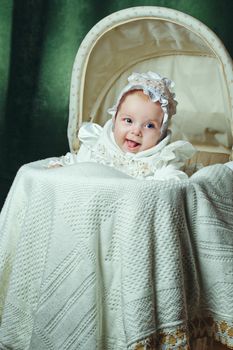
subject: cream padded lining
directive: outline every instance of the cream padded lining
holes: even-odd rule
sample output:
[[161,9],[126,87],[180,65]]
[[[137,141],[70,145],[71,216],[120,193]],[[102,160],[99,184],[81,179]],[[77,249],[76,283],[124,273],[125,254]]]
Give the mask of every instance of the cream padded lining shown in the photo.
[[203,166],[206,166],[216,164],[223,164],[229,161],[229,154],[219,153],[200,151],[198,151],[191,159],[187,160],[183,169],[186,173],[190,176]]
[[203,55],[214,56],[214,53],[208,45],[195,34],[180,25],[162,20],[154,19],[141,19],[122,24],[106,32],[96,43],[90,55],[85,79],[84,98],[84,114],[88,112],[90,107],[96,99],[101,99],[101,95],[107,90],[111,89],[111,85],[120,77],[122,73],[132,71],[131,67],[140,62],[144,62],[151,58],[156,59],[157,57],[170,56],[172,60],[174,55],[182,54],[198,56]]

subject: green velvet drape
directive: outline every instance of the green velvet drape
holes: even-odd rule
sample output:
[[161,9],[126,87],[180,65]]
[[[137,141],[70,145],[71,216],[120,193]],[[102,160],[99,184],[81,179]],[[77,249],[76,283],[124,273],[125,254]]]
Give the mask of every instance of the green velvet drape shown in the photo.
[[66,131],[68,115],[69,87],[73,61],[81,41],[93,25],[102,18],[115,11],[134,6],[163,6],[173,8],[187,13],[199,19],[213,30],[221,38],[231,55],[233,56],[232,24],[233,0],[107,0],[0,0],[0,208],[17,170],[22,164],[47,157],[64,154],[68,151]]

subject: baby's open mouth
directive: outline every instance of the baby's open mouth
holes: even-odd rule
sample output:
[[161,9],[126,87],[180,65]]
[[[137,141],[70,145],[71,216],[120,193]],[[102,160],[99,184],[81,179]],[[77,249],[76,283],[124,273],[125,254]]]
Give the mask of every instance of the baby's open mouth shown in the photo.
[[141,143],[135,142],[135,141],[126,139],[127,146],[131,149],[133,149],[141,145],[139,144]]

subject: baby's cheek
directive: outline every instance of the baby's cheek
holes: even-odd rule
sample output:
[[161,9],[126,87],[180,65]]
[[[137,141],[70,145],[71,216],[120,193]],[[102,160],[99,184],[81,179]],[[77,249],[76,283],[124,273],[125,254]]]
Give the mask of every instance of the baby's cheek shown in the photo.
[[118,129],[120,128],[116,128],[113,133],[114,139],[117,145],[120,146],[120,145],[122,141],[122,134],[120,130]]
[[150,148],[154,146],[159,142],[160,138],[160,133],[157,131],[153,131],[155,132],[150,133],[150,136],[149,134],[145,135],[145,138],[144,139],[146,143],[150,146]]

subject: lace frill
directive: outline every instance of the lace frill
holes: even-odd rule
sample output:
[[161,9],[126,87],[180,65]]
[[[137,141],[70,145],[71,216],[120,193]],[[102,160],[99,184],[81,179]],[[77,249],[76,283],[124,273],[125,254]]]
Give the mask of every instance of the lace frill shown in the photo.
[[109,166],[113,167],[125,173],[130,176],[140,179],[146,178],[149,179],[159,179],[161,180],[166,179],[169,177],[175,177],[174,171],[176,170],[176,175],[182,175],[183,178],[187,178],[186,174],[180,171],[178,171],[177,166],[180,167],[184,164],[180,162],[173,163],[176,157],[175,152],[165,150],[159,154],[157,158],[153,162],[135,158],[126,154],[121,154],[117,153],[109,152],[108,148],[103,144],[99,143],[95,149],[92,149],[92,160],[98,163]]

